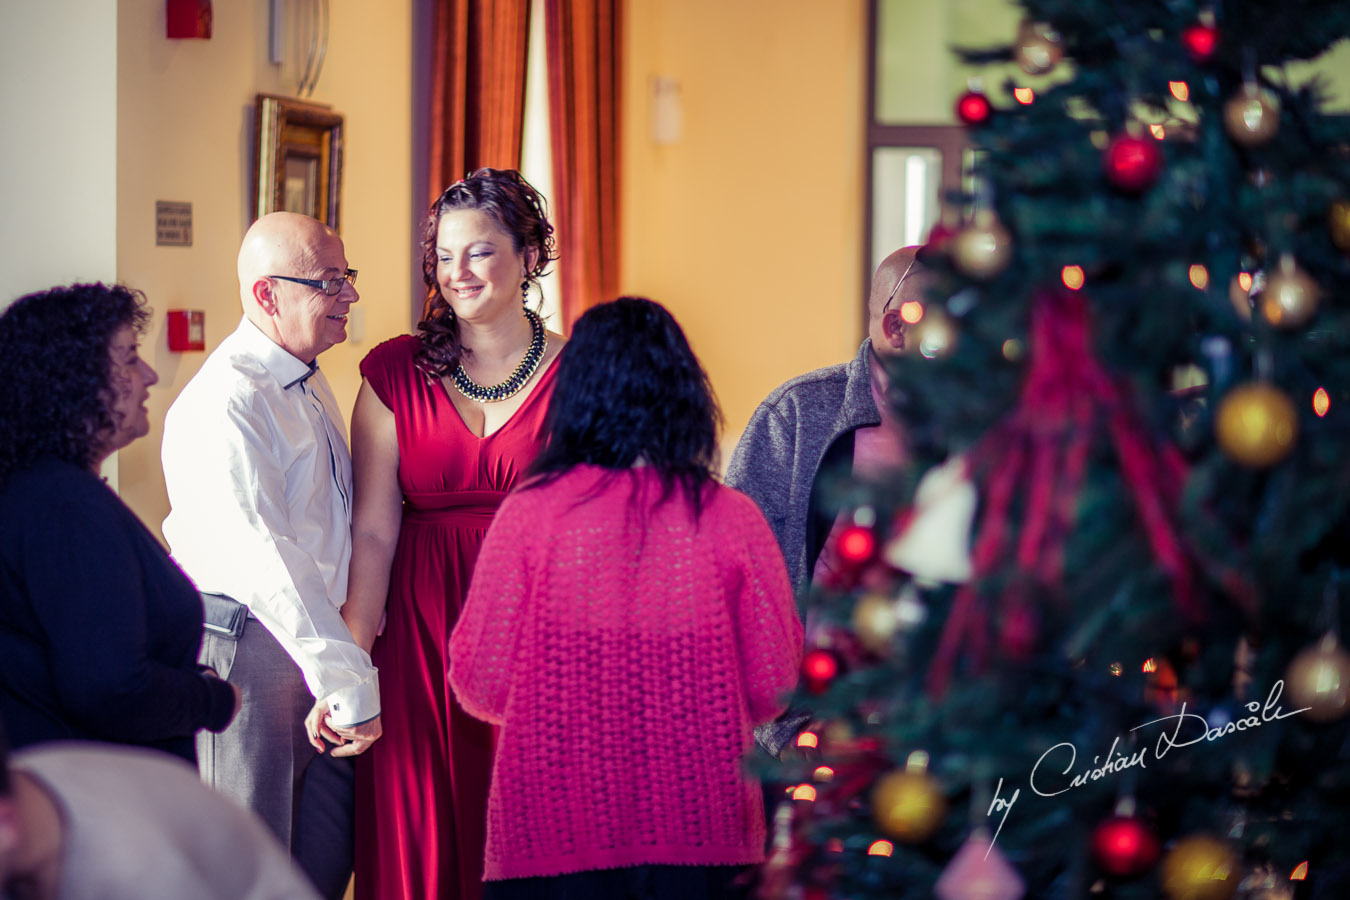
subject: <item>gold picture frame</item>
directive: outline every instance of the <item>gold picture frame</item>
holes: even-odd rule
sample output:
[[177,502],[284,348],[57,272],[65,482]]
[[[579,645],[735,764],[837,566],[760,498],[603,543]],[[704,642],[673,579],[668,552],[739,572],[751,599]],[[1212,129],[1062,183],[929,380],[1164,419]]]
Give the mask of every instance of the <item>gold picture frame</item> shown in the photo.
[[256,100],[254,190],[254,220],[273,211],[285,210],[309,215],[339,230],[343,149],[344,117],[327,106],[269,94],[258,94]]

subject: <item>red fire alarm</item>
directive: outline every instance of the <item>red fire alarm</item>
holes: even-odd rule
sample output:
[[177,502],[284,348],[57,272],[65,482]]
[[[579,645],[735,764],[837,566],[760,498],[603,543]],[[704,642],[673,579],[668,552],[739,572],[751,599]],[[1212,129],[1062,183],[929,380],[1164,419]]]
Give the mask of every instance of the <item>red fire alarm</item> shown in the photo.
[[177,39],[209,39],[212,35],[213,12],[210,0],[167,0],[166,13],[167,37]]
[[205,349],[204,310],[169,310],[166,315],[169,350],[177,352],[200,351]]

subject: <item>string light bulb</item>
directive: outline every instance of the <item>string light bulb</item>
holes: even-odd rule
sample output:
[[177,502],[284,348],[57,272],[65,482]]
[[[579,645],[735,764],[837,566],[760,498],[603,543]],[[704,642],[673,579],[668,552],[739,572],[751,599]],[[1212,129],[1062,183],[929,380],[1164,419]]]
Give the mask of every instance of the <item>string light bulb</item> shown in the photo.
[[1318,387],[1314,393],[1312,403],[1314,412],[1319,418],[1325,416],[1329,410],[1330,402],[1329,394],[1324,387]]

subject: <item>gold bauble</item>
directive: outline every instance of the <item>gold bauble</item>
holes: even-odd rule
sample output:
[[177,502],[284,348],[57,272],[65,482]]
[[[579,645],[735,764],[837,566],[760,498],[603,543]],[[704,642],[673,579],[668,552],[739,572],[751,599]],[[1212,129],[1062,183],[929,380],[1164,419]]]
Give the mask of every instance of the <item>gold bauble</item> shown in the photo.
[[1280,114],[1280,102],[1276,95],[1249,81],[1224,105],[1224,121],[1227,132],[1234,141],[1243,146],[1255,146],[1266,143],[1274,137],[1278,130]]
[[1280,390],[1265,382],[1249,382],[1233,388],[1220,401],[1215,418],[1216,438],[1224,453],[1237,463],[1254,468],[1265,468],[1278,462],[1290,452],[1298,435],[1298,416],[1292,401]]
[[972,279],[983,281],[990,280],[1003,271],[1011,260],[1012,252],[1012,239],[1009,233],[992,213],[986,213],[977,216],[974,222],[959,231],[951,241],[951,256],[958,270]]
[[1317,282],[1302,270],[1290,254],[1282,254],[1277,270],[1271,274],[1257,300],[1263,319],[1276,328],[1297,328],[1307,323],[1316,313],[1322,290]]
[[1199,834],[1182,839],[1169,851],[1162,864],[1162,886],[1169,900],[1226,900],[1233,895],[1239,885],[1238,859],[1228,845],[1213,836]]
[[1340,646],[1334,634],[1328,633],[1318,644],[1299,653],[1290,664],[1285,681],[1290,701],[1296,709],[1307,708],[1303,716],[1316,722],[1329,722],[1342,717],[1350,708],[1350,657]]
[[893,638],[900,624],[896,601],[887,596],[876,592],[863,595],[854,605],[851,620],[853,631],[866,649],[879,655],[885,655],[891,650]]
[[873,788],[871,796],[873,817],[880,829],[889,836],[906,843],[921,843],[931,836],[940,824],[946,811],[946,801],[936,780],[925,772],[906,770],[895,770],[881,777]]
[[1034,76],[1047,74],[1063,59],[1063,50],[1059,33],[1047,23],[1022,20],[1015,42],[1014,58],[1023,71]]
[[1350,200],[1341,198],[1333,201],[1328,210],[1328,226],[1332,240],[1336,247],[1345,253],[1350,253]]

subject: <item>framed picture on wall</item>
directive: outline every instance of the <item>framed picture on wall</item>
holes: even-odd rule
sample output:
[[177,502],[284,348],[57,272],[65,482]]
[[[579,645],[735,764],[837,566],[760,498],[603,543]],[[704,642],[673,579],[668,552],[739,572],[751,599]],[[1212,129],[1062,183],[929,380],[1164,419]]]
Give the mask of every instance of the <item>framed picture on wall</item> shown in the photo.
[[271,212],[283,210],[309,215],[339,230],[344,118],[327,106],[269,94],[258,94],[256,99],[254,219]]

